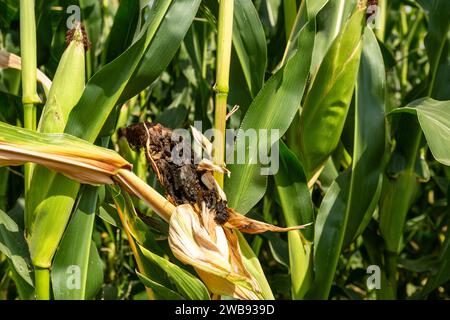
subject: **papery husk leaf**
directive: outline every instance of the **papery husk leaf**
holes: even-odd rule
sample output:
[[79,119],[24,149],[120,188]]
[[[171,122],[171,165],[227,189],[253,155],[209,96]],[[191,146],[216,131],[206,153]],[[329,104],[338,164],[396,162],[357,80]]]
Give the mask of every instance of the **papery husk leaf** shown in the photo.
[[312,224],[311,223],[299,226],[289,227],[284,228],[276,226],[263,222],[257,220],[251,219],[243,215],[238,213],[234,210],[228,207],[229,218],[225,226],[231,228],[236,228],[245,233],[252,234],[256,234],[263,233],[268,231],[277,232],[284,232],[302,229]]
[[[177,207],[173,213],[170,220],[169,237],[169,243],[174,254],[179,260],[194,267],[204,282],[213,293],[218,294],[232,296],[241,299],[258,299],[260,291],[256,282],[247,271],[243,265],[237,241],[233,241],[233,231],[224,229],[222,226],[216,225],[213,231],[209,228],[205,228],[201,222],[199,215],[195,212],[191,205],[186,204]],[[210,215],[209,211],[203,210],[203,214]]]
[[111,184],[115,182],[110,178],[115,175],[121,167],[131,169],[131,165],[124,159],[114,151],[93,145],[83,140],[64,134],[40,134],[24,129],[16,127],[0,122],[0,165],[19,165],[30,162],[42,165],[52,170],[59,172],[72,179],[83,183],[95,185],[104,184]]
[[[10,68],[20,70],[22,69],[22,64],[21,57],[18,56],[12,53],[6,51],[0,50],[0,68],[7,69],[5,68]],[[37,78],[38,82],[40,82],[43,88],[46,95],[48,95],[49,92],[52,84],[52,82],[43,72],[38,69],[37,70]]]

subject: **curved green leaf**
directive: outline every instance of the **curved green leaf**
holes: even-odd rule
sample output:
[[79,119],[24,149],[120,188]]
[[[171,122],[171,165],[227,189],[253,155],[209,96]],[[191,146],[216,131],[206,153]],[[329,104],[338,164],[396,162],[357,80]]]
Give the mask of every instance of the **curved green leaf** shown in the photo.
[[[349,243],[358,233],[362,231],[360,227],[366,215],[371,215],[378,200],[374,197],[381,195],[377,191],[381,185],[381,178],[383,167],[383,158],[386,143],[385,134],[385,97],[386,85],[384,64],[381,51],[374,33],[370,28],[366,28],[363,38],[363,50],[359,69],[355,103],[355,126],[352,163],[351,184],[348,202],[349,215],[345,243]],[[366,196],[360,197],[360,190],[364,190]]]
[[305,0],[309,19],[311,19],[315,17],[322,8],[326,5],[329,0]]
[[[240,126],[244,133],[249,129],[258,131],[260,129],[278,129],[280,138],[286,132],[299,108],[308,77],[314,36],[314,23],[308,23],[303,29],[298,41],[299,50],[290,60],[267,81],[250,106]],[[267,177],[260,174],[261,165],[255,164],[255,155],[249,155],[249,146],[246,144],[246,164],[230,164],[231,178],[226,180],[225,189],[230,205],[243,214],[247,213],[262,197],[266,191]]]
[[134,96],[154,82],[168,65],[176,53],[192,22],[198,10],[201,0],[173,0],[172,3],[160,25],[149,48],[142,58],[120,97],[120,101],[123,102]]
[[105,45],[104,56],[105,63],[109,63],[116,58],[127,49],[127,47],[131,44],[137,28],[140,11],[140,3],[137,1],[121,1],[114,18],[114,22]]
[[394,110],[391,114],[396,113],[409,113],[416,114],[419,122],[431,151],[436,160],[445,165],[450,166],[450,148],[448,147],[450,144],[450,101],[438,101],[431,98],[422,98],[411,103],[405,107]]
[[28,245],[24,237],[24,231],[14,219],[3,211],[0,209],[0,252],[10,259],[16,271],[29,285],[33,286],[33,281],[31,277],[31,262],[28,249]]
[[[287,226],[292,226],[301,225],[313,222],[314,216],[313,206],[309,190],[307,184],[307,180],[300,163],[296,157],[287,147],[283,142],[280,146],[280,169],[277,175],[275,175],[275,181],[281,205]],[[301,232],[299,231],[290,231],[288,234],[289,256],[289,261],[292,290],[292,295],[293,299],[302,299],[309,288],[312,277],[311,258],[311,242],[305,239],[302,234],[305,234],[307,239],[312,240],[313,236],[313,226],[311,226]]]
[[122,54],[110,63],[106,65],[93,76],[88,82],[80,100],[71,113],[66,127],[65,132],[89,141],[94,142],[112,110],[115,106],[148,48],[173,1],[156,1],[152,9],[151,16],[146,24],[137,40]]
[[241,232],[237,231],[236,234],[237,234],[243,262],[246,268],[258,283],[261,290],[261,294],[264,299],[269,300],[273,300],[274,298],[271,288],[266,278],[263,270],[259,261],[257,257]]
[[300,160],[304,167],[308,180],[321,168],[328,157],[338,145],[352,97],[357,76],[362,45],[361,37],[363,28],[364,11],[360,10],[351,18],[334,42],[325,56],[313,81],[305,101],[300,118]]
[[[311,20],[311,16],[316,16],[316,32],[313,55],[311,66],[311,73],[314,74],[322,62],[324,57],[335,39],[344,27],[348,19],[356,6],[356,0],[327,0],[327,2],[323,4],[323,0],[319,1],[315,0],[313,6],[307,2],[308,14]],[[321,10],[317,12],[318,8]]]
[[137,274],[142,283],[147,287],[152,289],[157,299],[168,300],[184,300],[184,298],[180,295],[172,290],[167,288],[160,284],[150,279],[144,275],[136,271]]
[[314,243],[314,278],[311,290],[307,293],[307,298],[314,299],[327,299],[330,291],[339,259],[345,232],[347,221],[346,201],[348,197],[350,182],[350,172],[346,171],[337,178],[330,187],[322,201],[316,220],[315,226]]
[[[103,281],[103,272],[100,268],[101,281],[93,281],[93,278],[88,284],[88,273],[92,239],[92,234],[97,206],[97,201],[98,193],[96,188],[92,187],[85,187],[81,193],[81,197],[78,206],[70,220],[59,247],[56,253],[52,267],[51,276],[53,292],[56,299],[61,300],[82,300],[94,297],[86,295],[87,287],[96,283],[101,285]],[[99,272],[94,272],[90,270],[89,274],[96,274]],[[96,292],[100,287],[96,289],[90,291]]]
[[179,291],[186,299],[199,300],[208,300],[210,299],[208,291],[203,283],[197,278],[191,274],[168,260],[157,255],[148,250],[142,246],[138,245],[142,253],[146,258],[155,263],[167,273],[168,277],[172,280]]
[[265,36],[263,28],[257,12],[251,0],[235,0],[234,18],[233,25],[233,44],[240,62],[249,89],[253,97],[257,94],[263,85],[265,72],[267,63],[267,50]]

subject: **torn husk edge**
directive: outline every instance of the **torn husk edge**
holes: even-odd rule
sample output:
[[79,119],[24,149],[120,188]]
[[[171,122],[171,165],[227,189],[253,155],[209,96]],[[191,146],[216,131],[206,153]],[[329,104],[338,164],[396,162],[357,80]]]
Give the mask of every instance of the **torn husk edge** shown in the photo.
[[[20,70],[22,69],[22,64],[21,57],[18,56],[12,53],[6,51],[0,50],[0,68],[7,69],[5,68],[10,68]],[[52,84],[52,82],[41,70],[37,69],[37,80],[41,83],[46,95],[48,95],[49,92]]]

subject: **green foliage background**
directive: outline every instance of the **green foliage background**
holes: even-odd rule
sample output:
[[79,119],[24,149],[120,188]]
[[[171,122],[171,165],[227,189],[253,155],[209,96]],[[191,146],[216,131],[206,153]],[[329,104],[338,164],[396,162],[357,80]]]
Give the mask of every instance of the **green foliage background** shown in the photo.
[[[450,168],[450,2],[446,0],[380,0],[374,16],[357,8],[367,1],[343,0],[235,0],[233,40],[228,107],[241,106],[228,122],[230,128],[278,129],[282,137],[280,144],[280,171],[274,176],[261,176],[258,164],[230,165],[231,178],[225,180],[225,190],[231,207],[254,218],[282,226],[314,223],[301,233],[267,234],[242,238],[241,245],[247,259],[257,256],[270,287],[265,291],[280,299],[448,299],[450,287]],[[118,128],[149,119],[172,128],[187,128],[196,120],[202,121],[203,131],[213,126],[215,69],[218,4],[216,0],[121,0],[35,0],[38,67],[52,79],[64,48],[68,5],[78,5],[91,43],[87,56],[87,85],[80,100],[70,115],[65,132],[118,151],[133,164],[137,175],[158,189],[154,175],[147,170],[144,155],[132,151],[117,135]],[[209,299],[208,292],[193,270],[175,259],[167,244],[167,224],[139,201],[122,195],[115,188],[82,186],[51,268],[52,297],[56,299],[147,299],[144,285],[152,289],[156,299]],[[34,295],[34,278],[29,246],[24,237],[24,206],[23,171],[21,167],[0,167],[0,299],[32,299]],[[23,127],[23,110],[21,101],[20,70],[0,69],[0,121]],[[0,49],[20,55],[19,26],[19,0],[0,0]],[[136,272],[137,266],[114,205],[118,205],[131,220],[146,274]],[[72,264],[82,265],[82,289],[68,292],[64,288],[66,267]],[[381,289],[368,288],[367,267],[378,265],[381,271]],[[314,176],[319,178],[310,190],[307,184]]]

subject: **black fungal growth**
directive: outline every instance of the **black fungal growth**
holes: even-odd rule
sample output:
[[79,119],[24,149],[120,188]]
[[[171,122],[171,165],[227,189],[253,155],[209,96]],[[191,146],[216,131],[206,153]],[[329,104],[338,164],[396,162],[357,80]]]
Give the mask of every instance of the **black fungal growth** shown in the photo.
[[119,131],[119,136],[124,136],[127,140],[133,149],[145,149],[148,162],[152,165],[152,169],[156,174],[160,183],[166,191],[168,200],[175,205],[188,204],[192,204],[197,211],[201,210],[203,201],[206,206],[215,216],[214,220],[221,225],[227,222],[229,218],[229,214],[226,201],[222,199],[217,191],[209,188],[200,180],[205,172],[198,169],[194,162],[193,151],[190,163],[175,163],[172,158],[172,153],[182,141],[182,136],[178,140],[172,139],[172,130],[158,124],[146,122],[132,125]]

